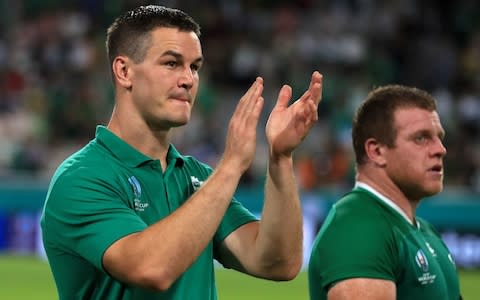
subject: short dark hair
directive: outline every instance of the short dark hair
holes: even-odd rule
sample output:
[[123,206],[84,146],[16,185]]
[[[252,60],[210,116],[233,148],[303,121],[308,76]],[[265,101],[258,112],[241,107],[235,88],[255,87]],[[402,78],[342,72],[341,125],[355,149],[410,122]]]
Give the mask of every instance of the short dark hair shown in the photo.
[[414,107],[432,111],[436,111],[436,104],[434,98],[427,92],[418,88],[399,85],[387,85],[372,90],[358,109],[353,120],[352,129],[352,140],[357,164],[363,164],[366,160],[365,143],[367,139],[372,138],[389,147],[393,147],[395,142],[396,134],[396,129],[394,125],[394,114],[397,109]]
[[182,31],[189,31],[194,32],[199,38],[200,34],[200,26],[191,17],[181,10],[155,5],[150,5],[146,6],[142,6],[127,12],[116,18],[107,31],[106,42],[107,57],[111,66],[114,59],[119,55],[125,55],[132,59],[135,63],[143,61],[150,44],[152,30],[159,27],[176,28]]

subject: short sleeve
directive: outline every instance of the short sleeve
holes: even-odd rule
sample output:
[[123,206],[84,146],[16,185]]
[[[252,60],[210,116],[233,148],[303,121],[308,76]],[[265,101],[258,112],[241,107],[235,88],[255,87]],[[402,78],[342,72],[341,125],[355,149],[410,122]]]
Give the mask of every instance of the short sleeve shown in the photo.
[[[247,223],[258,220],[243,204],[234,197],[233,197],[221,222],[215,234],[213,242],[215,247],[219,246],[228,235],[234,231],[239,227]],[[200,162],[191,157],[189,157],[192,161],[196,163],[198,170],[202,173],[198,174],[202,180],[206,180],[213,172],[212,168],[206,164]]]
[[250,222],[259,220],[237,200],[233,198],[224,216],[216,233],[214,237],[214,244],[218,245],[231,233],[236,230],[240,226]]
[[312,250],[309,268],[309,274],[310,286],[315,285],[317,289],[322,289],[326,293],[331,285],[339,281],[350,278],[374,278],[394,281],[395,251],[391,231],[385,227],[382,218],[372,215],[370,211],[365,212],[360,209],[353,212],[352,208],[338,207],[334,206],[330,212],[315,241]]
[[52,245],[59,250],[73,255],[77,255],[87,260],[98,268],[103,269],[102,260],[103,254],[109,246],[119,239],[134,232],[143,231],[147,226],[122,199],[126,197],[119,188],[104,179],[100,178],[89,172],[84,172],[80,169],[73,172],[65,173],[56,179],[49,191],[45,208],[43,223],[44,242],[48,245]]

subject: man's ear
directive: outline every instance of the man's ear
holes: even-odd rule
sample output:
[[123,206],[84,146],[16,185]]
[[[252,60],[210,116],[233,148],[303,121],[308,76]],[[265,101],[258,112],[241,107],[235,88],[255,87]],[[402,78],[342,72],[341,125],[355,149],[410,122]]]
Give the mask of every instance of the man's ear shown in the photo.
[[117,56],[114,60],[112,64],[112,68],[115,80],[118,84],[126,89],[130,89],[132,85],[131,81],[130,80],[130,75],[131,71],[130,66],[131,61],[125,56]]
[[365,145],[365,152],[368,159],[377,165],[382,167],[386,165],[386,161],[385,152],[387,146],[378,142],[375,138],[370,138],[365,141],[364,147]]

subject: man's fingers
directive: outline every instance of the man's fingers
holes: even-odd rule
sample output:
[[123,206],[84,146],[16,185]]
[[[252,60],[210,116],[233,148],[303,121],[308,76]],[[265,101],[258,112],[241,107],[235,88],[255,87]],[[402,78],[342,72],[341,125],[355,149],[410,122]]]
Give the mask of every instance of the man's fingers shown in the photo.
[[[259,89],[263,89],[263,78],[259,77],[257,77],[245,94],[242,98],[241,101],[245,102],[246,101],[250,99],[251,99],[252,95],[257,94],[259,93]],[[260,92],[261,94],[261,91]]]
[[311,98],[317,106],[320,102],[322,97],[321,98],[322,92],[322,84],[320,83],[314,83],[312,87]]
[[317,71],[312,72],[312,76],[310,84],[308,91],[310,91],[311,95],[310,96],[313,101],[318,105],[321,99],[322,90],[323,86],[323,76]]
[[292,89],[289,85],[285,85],[280,89],[279,94],[277,100],[276,107],[287,107],[290,100],[292,96]]
[[258,76],[255,82],[256,85],[255,88],[253,92],[250,96],[247,102],[247,112],[250,112],[255,109],[255,107],[257,103],[263,92],[263,78],[259,77]]
[[259,77],[258,76],[254,82],[253,82],[251,86],[241,99],[237,105],[236,111],[242,114],[245,113],[249,113],[253,110],[258,99],[261,95],[263,91],[263,78]]

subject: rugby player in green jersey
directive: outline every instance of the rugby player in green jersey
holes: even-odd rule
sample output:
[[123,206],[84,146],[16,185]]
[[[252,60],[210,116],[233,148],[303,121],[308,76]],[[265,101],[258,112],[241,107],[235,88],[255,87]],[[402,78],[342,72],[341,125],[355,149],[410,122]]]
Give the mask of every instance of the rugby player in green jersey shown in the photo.
[[309,283],[310,299],[354,300],[445,300],[460,299],[459,281],[454,261],[449,251],[439,235],[429,223],[416,216],[415,211],[422,198],[439,193],[443,187],[443,159],[447,152],[442,142],[445,133],[437,113],[434,99],[426,92],[412,87],[389,85],[373,90],[358,110],[353,122],[352,134],[357,172],[355,188],[334,204],[319,232],[314,243],[309,264]]
[[259,220],[233,198],[242,175],[250,166],[255,154],[257,125],[263,105],[263,79],[258,77],[239,101],[229,122],[223,155],[214,170],[191,156],[181,155],[170,142],[171,129],[188,123],[199,85],[199,71],[204,61],[200,41],[199,25],[182,11],[158,6],[145,6],[127,12],[115,20],[108,30],[106,44],[115,90],[115,106],[108,126],[97,126],[96,138],[61,164],[52,178],[41,222],[44,245],[61,300],[86,299],[139,299],[197,299],[208,300],[217,298],[214,274],[214,258],[225,266],[253,276],[274,280],[290,280],[296,276],[302,265],[302,220],[299,197],[293,170],[293,152],[317,120],[317,106],[321,99],[322,75],[314,71],[308,89],[297,101],[289,105],[292,91],[288,85],[282,86],[265,128],[269,148],[262,216]]

